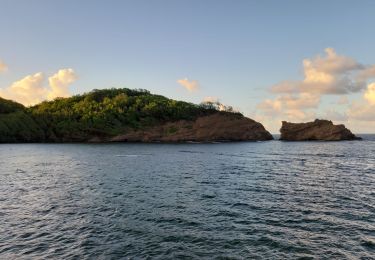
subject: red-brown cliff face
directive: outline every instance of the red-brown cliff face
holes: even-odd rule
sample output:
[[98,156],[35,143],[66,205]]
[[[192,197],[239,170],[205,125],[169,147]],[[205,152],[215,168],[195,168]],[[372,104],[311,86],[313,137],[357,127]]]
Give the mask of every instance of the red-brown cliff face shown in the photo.
[[302,123],[292,123],[284,121],[282,122],[282,126],[280,130],[281,134],[280,140],[293,141],[307,141],[314,140],[329,141],[352,140],[357,140],[362,138],[357,137],[348,129],[343,125],[333,125],[332,121],[315,119],[317,120],[312,122]]
[[174,122],[170,122],[150,128],[142,130],[130,130],[129,132],[113,137],[108,141],[121,142],[189,142],[187,141],[200,142],[227,141],[257,141],[272,140],[273,138],[271,134],[267,131],[265,129],[262,124],[238,114],[226,113],[221,113],[219,112],[211,115],[199,117],[193,121],[182,120]]

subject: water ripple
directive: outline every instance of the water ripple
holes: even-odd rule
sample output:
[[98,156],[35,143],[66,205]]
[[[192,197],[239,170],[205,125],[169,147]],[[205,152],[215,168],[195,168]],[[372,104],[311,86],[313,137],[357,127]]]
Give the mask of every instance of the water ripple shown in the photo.
[[366,140],[362,142],[323,142],[299,143],[277,142],[210,144],[130,144],[0,145],[0,151],[0,259],[213,259],[375,259],[375,159],[372,155],[375,150],[375,142]]

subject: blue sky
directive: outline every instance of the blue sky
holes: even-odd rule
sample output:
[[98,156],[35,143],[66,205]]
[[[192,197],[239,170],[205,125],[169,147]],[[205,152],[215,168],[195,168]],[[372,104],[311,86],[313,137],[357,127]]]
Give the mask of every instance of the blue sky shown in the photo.
[[[71,68],[76,75],[69,88],[72,94],[80,93],[97,88],[119,87],[142,88],[170,97],[198,103],[206,97],[216,97],[223,103],[234,106],[246,115],[265,122],[272,132],[277,131],[282,115],[272,115],[259,112],[259,105],[263,100],[276,98],[281,94],[270,91],[273,85],[285,80],[303,80],[302,61],[307,58],[312,59],[318,55],[325,56],[324,50],[329,47],[334,49],[337,54],[354,59],[360,63],[369,66],[375,63],[375,37],[373,30],[375,23],[375,1],[207,1],[138,1],[60,1],[36,0],[32,1],[0,0],[0,59],[8,69],[0,75],[0,88],[5,89],[27,76],[42,72],[46,79],[62,69]],[[325,116],[327,109],[343,114],[353,105],[349,102],[360,102],[366,88],[352,93],[320,95],[319,104],[314,108],[309,108],[315,116]],[[359,120],[358,116],[341,121],[350,125],[357,132],[375,132],[373,120]],[[185,78],[198,81],[198,90],[189,92],[176,81]],[[344,96],[349,100],[346,106],[331,105]]]

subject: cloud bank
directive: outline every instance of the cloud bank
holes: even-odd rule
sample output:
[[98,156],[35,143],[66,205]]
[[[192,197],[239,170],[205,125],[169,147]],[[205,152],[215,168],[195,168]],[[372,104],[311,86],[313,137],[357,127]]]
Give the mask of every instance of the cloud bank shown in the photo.
[[32,75],[29,75],[15,82],[8,87],[4,89],[0,89],[0,96],[4,98],[14,100],[27,106],[36,104],[45,100],[50,100],[59,97],[66,97],[70,96],[69,87],[73,82],[77,80],[77,76],[73,69],[67,68],[69,69],[62,69],[57,72],[53,75],[48,78],[49,85],[45,87],[45,78],[44,74],[40,72]]

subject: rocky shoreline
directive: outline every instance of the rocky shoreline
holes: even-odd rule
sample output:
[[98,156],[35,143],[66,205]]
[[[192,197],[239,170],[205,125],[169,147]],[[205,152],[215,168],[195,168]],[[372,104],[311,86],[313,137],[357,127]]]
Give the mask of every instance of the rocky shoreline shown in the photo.
[[91,142],[100,142],[104,141],[113,142],[168,142],[218,142],[241,141],[262,141],[273,140],[273,136],[263,127],[263,125],[251,119],[236,114],[222,113],[218,113],[200,117],[193,121],[183,120],[174,122],[170,122],[157,126],[142,130],[132,130],[126,133],[109,138],[101,139],[99,136],[89,140]]
[[[274,140],[274,137],[265,129],[263,125],[249,118],[233,114],[219,113],[198,118],[194,121],[181,120],[176,122],[169,122],[162,125],[142,130],[131,130],[126,133],[109,138],[103,138],[96,136],[87,141],[92,143],[113,142],[131,142],[154,143],[206,143],[225,142],[248,141],[263,141]],[[361,140],[362,138],[358,137],[343,125],[334,125],[332,121],[317,119],[315,121],[303,123],[294,123],[283,121],[280,131],[280,141],[338,141]]]

